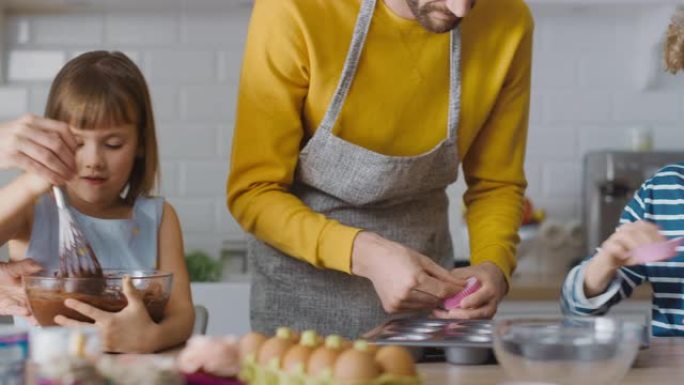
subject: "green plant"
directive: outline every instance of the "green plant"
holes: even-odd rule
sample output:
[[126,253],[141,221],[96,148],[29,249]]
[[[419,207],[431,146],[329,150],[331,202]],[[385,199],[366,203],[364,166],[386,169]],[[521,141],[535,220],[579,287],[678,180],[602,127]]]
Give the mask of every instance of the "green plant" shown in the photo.
[[200,251],[192,251],[186,255],[186,262],[191,282],[215,282],[220,280],[222,271],[222,262],[213,258],[204,252]]

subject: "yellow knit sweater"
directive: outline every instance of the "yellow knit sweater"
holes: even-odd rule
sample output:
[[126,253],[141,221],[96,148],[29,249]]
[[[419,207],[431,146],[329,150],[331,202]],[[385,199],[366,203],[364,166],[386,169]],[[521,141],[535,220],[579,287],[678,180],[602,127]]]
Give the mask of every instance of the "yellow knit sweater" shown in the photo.
[[[246,43],[239,93],[230,172],[227,188],[227,202],[232,214],[245,230],[289,255],[320,267],[349,272],[353,240],[360,229],[330,219],[310,209],[289,192],[300,149],[321,121],[339,79],[361,0],[256,0]],[[515,267],[515,249],[521,216],[521,201],[526,185],[523,167],[529,104],[533,21],[523,0],[479,0],[475,8],[462,23],[462,84],[461,113],[458,131],[458,147],[468,188],[464,198],[467,208],[472,263],[493,262],[508,276]],[[393,156],[416,155],[429,150],[446,137],[449,66],[449,34],[429,33],[415,21],[400,18],[379,0],[354,82],[334,131],[337,136],[371,150]],[[372,131],[357,129],[362,127],[375,127]]]

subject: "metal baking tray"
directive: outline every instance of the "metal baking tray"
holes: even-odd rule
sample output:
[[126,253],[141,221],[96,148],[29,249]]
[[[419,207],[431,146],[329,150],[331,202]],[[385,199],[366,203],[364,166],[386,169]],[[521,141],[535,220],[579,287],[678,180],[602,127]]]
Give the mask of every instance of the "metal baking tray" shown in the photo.
[[402,318],[388,321],[365,334],[364,338],[378,345],[400,345],[411,349],[414,356],[418,361],[439,360],[439,354],[435,355],[437,349],[443,350],[443,357],[447,362],[457,365],[476,365],[494,362],[492,332],[493,334],[493,322],[489,320],[452,320],[425,318]]

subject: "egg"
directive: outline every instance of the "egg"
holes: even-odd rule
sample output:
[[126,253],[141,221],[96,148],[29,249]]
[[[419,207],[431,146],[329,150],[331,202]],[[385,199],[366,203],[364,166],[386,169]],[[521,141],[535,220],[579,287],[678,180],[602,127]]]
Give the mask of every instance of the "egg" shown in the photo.
[[313,349],[312,347],[298,344],[291,347],[286,353],[283,359],[282,363],[282,367],[285,372],[291,373],[300,372],[298,371],[305,372],[306,370],[306,365],[311,354]]
[[415,377],[416,373],[415,363],[412,356],[408,350],[399,346],[385,346],[380,348],[379,348],[375,356],[376,361],[384,372],[396,376],[402,376]]
[[364,341],[356,341],[353,349],[348,349],[341,353],[336,362],[334,368],[333,375],[335,379],[345,382],[364,381],[375,379],[380,375],[381,369],[374,359],[373,354],[369,352],[368,344]]
[[307,373],[311,376],[318,376],[326,370],[328,369],[332,370],[337,359],[343,349],[344,340],[340,336],[334,335],[330,335],[325,340],[325,345],[313,350],[309,358],[307,365]]
[[294,343],[292,339],[292,333],[290,329],[286,328],[279,328],[275,336],[265,341],[259,350],[257,356],[257,362],[259,365],[266,366],[271,364],[271,362],[275,362],[275,365],[279,367],[282,359],[284,355],[287,351]]
[[241,362],[245,360],[247,356],[253,354],[255,357],[257,352],[261,346],[267,339],[267,337],[257,332],[251,332],[246,334],[240,339],[238,347],[239,347],[239,354]]
[[306,366],[310,356],[315,348],[319,343],[319,339],[317,333],[312,330],[307,330],[302,333],[299,344],[291,347],[286,353],[283,359],[282,367],[286,372],[291,373],[301,372],[302,373],[306,372]]

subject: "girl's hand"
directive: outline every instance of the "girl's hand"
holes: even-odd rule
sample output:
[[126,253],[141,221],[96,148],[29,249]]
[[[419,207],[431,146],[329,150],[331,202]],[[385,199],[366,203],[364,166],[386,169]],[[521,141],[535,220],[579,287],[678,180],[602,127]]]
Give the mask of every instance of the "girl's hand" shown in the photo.
[[66,123],[56,121],[31,115],[25,115],[18,119],[7,123],[0,124],[0,169],[18,168],[30,173],[40,175],[54,185],[62,185],[76,174],[75,152],[77,148],[77,143]]
[[602,245],[600,250],[594,257],[590,259],[585,270],[584,279],[584,285],[585,295],[590,298],[603,293],[615,276],[617,270],[623,266],[630,266],[640,264],[631,254],[631,251],[638,247],[643,245],[662,242],[666,241],[665,237],[660,233],[660,229],[652,223],[645,221],[638,221],[621,225]]
[[[104,311],[74,299],[66,299],[65,305],[94,320],[101,332],[102,348],[104,352],[129,353],[150,353],[155,350],[148,341],[152,340],[151,333],[156,325],[150,317],[143,303],[141,294],[133,285],[130,277],[126,276],[123,280],[123,290],[128,302],[127,306],[119,312],[113,313]],[[71,327],[92,325],[90,323],[78,321],[59,315],[54,318],[58,325]]]
[[387,240],[376,234],[364,231],[358,234],[354,242],[352,257],[352,274],[368,278],[372,283],[382,303],[384,310],[390,313],[431,309],[435,308],[446,298],[462,289],[465,285],[465,281],[452,276],[449,272],[427,257],[398,243]]
[[481,286],[478,290],[463,299],[459,308],[448,310],[441,310],[437,309],[432,314],[439,318],[458,319],[492,319],[496,313],[498,305],[508,291],[508,284],[502,271],[494,264],[490,262],[486,262],[481,264],[452,270],[451,274],[459,279],[466,280],[471,277],[475,277],[480,282]]

